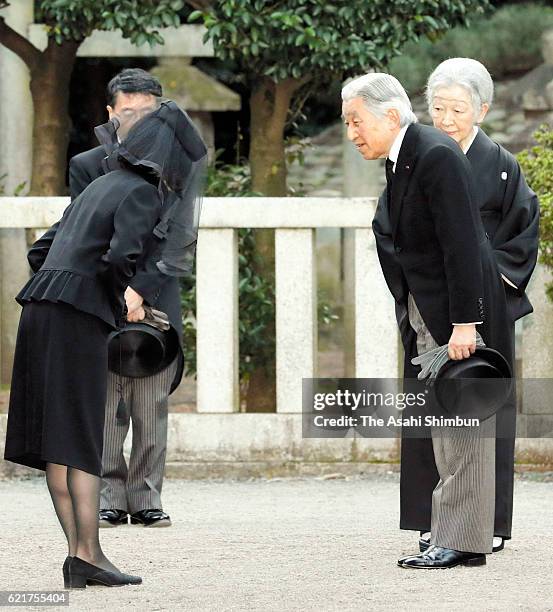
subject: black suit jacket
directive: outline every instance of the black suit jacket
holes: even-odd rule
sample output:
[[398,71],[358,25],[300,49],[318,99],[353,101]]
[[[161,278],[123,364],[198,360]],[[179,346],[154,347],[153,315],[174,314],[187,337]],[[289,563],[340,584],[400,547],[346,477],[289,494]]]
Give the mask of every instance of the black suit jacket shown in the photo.
[[[182,350],[182,337],[183,333],[180,288],[179,279],[162,274],[155,264],[160,259],[159,254],[160,243],[156,237],[152,235],[148,240],[143,254],[137,263],[136,272],[128,284],[144,298],[145,303],[162,311],[168,315],[172,328],[178,337],[179,342],[178,365],[177,372],[171,388],[171,393],[178,385],[182,377],[184,366],[184,358]],[[105,173],[103,162],[105,155],[105,151],[102,145],[74,156],[69,162],[69,183],[72,201],[94,180]]]
[[406,372],[411,369],[409,360],[415,353],[415,336],[407,317],[407,296],[410,291],[430,332],[440,345],[449,342],[453,323],[483,322],[477,328],[487,345],[499,351],[512,363],[511,321],[508,315],[504,285],[480,216],[470,163],[455,142],[449,137],[435,128],[413,124],[407,130],[398,158],[391,199],[391,210],[387,211],[386,198],[380,198],[373,224],[379,257],[387,283],[396,300],[396,313],[406,354]]
[[102,163],[106,155],[105,150],[103,146],[98,146],[94,148],[72,157],[69,163],[69,184],[71,201],[77,198],[80,194],[92,181],[106,173]]
[[485,318],[484,285],[482,263],[486,237],[479,217],[471,179],[470,164],[456,143],[446,135],[433,128],[412,123],[407,130],[400,150],[393,182],[390,211],[386,210],[386,200],[381,199],[373,223],[381,265],[390,290],[398,302],[406,306],[408,291],[412,294],[424,320],[433,337],[441,344],[447,343],[454,323],[478,322]]

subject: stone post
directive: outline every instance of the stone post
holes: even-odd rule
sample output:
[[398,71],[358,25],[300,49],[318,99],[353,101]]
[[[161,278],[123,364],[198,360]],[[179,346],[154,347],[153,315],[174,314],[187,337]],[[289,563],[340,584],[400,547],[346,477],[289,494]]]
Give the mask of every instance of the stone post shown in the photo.
[[[356,369],[355,320],[355,280],[354,253],[355,249],[354,230],[350,229],[343,229],[343,247],[342,258],[343,264],[344,326],[345,348],[345,376],[354,378]],[[380,177],[383,171],[379,162],[364,160],[358,152],[348,140],[344,130],[344,153],[343,157],[344,197],[378,197],[380,190]]]
[[353,234],[354,255],[353,270],[354,281],[355,339],[355,378],[381,378],[394,379],[398,377],[398,356],[397,325],[394,313],[394,301],[387,287],[378,262],[375,239],[371,229],[354,229]]
[[277,413],[294,412],[298,413],[302,411],[302,378],[316,377],[317,342],[317,306],[315,243],[315,233],[313,229],[277,229],[275,237],[276,325],[276,361]]
[[534,312],[523,319],[522,350],[522,408],[519,420],[519,436],[538,437],[542,434],[553,431],[553,405],[548,393],[550,386],[545,380],[543,384],[532,382],[536,379],[553,379],[553,304],[547,297],[545,291],[545,284],[553,281],[551,273],[542,265],[538,264],[531,280],[528,290],[528,296],[534,308]]
[[238,253],[237,232],[233,229],[219,229],[205,228],[199,232],[196,263],[197,293],[196,318],[197,322],[197,412],[237,412],[239,407],[238,364]]

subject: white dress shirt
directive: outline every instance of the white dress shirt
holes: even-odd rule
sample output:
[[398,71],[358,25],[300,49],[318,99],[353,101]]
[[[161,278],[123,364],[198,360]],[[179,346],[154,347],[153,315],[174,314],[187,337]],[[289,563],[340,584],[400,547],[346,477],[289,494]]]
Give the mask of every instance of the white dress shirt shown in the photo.
[[398,159],[400,150],[407,130],[409,125],[402,127],[391,146],[388,156],[388,159],[393,162],[393,172],[395,173],[397,161]]

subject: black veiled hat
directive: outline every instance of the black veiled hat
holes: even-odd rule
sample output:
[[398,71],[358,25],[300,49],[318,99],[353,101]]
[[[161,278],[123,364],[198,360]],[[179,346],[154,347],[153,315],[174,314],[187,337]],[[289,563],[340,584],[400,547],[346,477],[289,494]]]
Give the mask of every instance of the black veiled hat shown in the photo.
[[117,132],[121,124],[116,118],[95,129],[96,135],[105,148],[109,159],[121,159],[127,167],[143,174],[145,170],[156,176],[158,181],[158,189],[163,204],[161,218],[153,232],[161,241],[161,258],[155,263],[162,273],[172,276],[184,276],[192,270],[197,239],[200,212],[207,165],[207,148],[190,117],[174,101],[165,101],[160,107],[141,118],[130,128],[122,141],[118,143]]

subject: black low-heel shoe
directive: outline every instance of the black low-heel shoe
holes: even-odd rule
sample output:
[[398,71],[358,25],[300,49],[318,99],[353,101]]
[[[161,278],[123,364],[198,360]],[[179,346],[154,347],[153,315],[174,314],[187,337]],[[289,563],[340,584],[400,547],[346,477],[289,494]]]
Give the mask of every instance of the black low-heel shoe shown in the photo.
[[138,576],[127,575],[120,572],[111,572],[93,565],[77,557],[70,558],[68,569],[68,588],[78,588],[82,589],[89,585],[99,585],[112,587],[117,586],[142,584],[142,578]]
[[64,580],[64,588],[70,588],[69,583],[69,564],[71,560],[74,557],[68,556],[67,556],[62,567],[62,571]]

